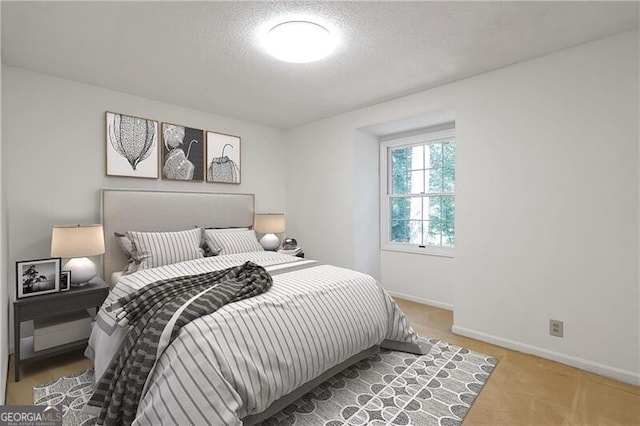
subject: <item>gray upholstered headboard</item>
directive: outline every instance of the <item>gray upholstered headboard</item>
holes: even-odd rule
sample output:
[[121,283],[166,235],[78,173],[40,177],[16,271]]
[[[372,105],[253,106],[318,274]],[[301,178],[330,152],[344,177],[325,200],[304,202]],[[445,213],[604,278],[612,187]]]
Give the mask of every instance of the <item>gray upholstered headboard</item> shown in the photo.
[[252,226],[254,221],[254,194],[228,194],[196,192],[159,191],[116,189],[101,189],[101,221],[104,227],[106,252],[103,261],[103,279],[109,283],[112,273],[123,270],[127,260],[114,237],[114,232],[123,233],[127,231],[175,231],[191,229],[196,226],[205,227],[243,227]]

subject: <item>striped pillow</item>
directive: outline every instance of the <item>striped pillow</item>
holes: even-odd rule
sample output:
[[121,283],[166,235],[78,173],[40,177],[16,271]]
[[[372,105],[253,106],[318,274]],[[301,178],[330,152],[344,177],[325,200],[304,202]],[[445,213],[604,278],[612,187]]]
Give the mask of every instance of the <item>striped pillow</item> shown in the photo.
[[173,232],[134,232],[130,231],[126,233],[127,237],[132,241],[133,245],[132,257],[136,259],[139,263],[137,270],[147,269],[204,257],[203,251],[201,247],[202,233],[201,229],[192,229],[192,230]]
[[225,232],[243,230],[248,230],[252,228],[248,227],[235,227],[217,228],[219,227],[213,228],[214,227],[208,228],[202,228],[198,227],[202,230],[202,237],[203,243],[202,247],[204,251],[204,256],[207,257],[216,256],[219,252],[213,252],[211,248],[206,242],[206,231],[213,232]]
[[259,244],[254,230],[215,230],[205,229],[205,240],[211,251],[217,255],[244,253],[249,252],[264,251],[263,247]]

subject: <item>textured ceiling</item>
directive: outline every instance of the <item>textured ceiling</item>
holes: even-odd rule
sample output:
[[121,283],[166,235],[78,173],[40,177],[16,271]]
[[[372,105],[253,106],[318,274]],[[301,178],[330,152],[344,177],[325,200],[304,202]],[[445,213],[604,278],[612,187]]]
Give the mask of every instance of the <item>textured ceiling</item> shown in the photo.
[[[285,129],[446,83],[638,26],[638,4],[634,2],[211,2],[14,2],[2,1],[2,59],[3,63],[157,100]],[[260,46],[257,35],[276,22],[289,19],[313,19],[338,33],[341,41],[333,55],[321,61],[307,64],[284,63],[269,57]]]

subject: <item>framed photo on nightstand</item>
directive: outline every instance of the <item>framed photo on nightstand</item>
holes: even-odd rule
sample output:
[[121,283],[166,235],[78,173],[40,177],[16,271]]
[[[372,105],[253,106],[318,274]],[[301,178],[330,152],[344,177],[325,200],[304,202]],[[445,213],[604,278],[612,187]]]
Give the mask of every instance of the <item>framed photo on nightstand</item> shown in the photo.
[[16,283],[17,287],[16,294],[16,299],[59,292],[60,284],[61,258],[49,258],[43,259],[20,261],[16,262]]
[[62,292],[66,291],[70,289],[71,277],[71,271],[62,271],[61,273],[60,286],[60,292]]

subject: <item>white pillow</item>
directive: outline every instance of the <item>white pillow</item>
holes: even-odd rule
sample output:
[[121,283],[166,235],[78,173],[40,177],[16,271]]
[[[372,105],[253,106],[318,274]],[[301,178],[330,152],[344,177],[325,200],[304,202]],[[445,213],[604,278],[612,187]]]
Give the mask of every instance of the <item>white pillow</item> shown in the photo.
[[205,229],[205,240],[208,247],[214,254],[219,255],[264,251],[263,247],[258,242],[255,231],[251,229],[242,230],[234,229]]
[[202,231],[196,228],[191,230],[174,232],[127,232],[126,235],[131,241],[133,245],[132,256],[139,264],[137,269],[139,270],[162,266],[205,257],[201,247],[202,235]]

